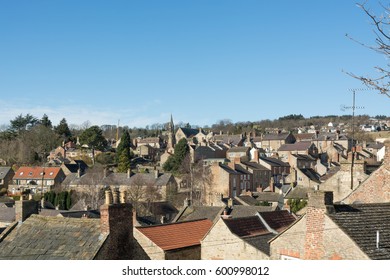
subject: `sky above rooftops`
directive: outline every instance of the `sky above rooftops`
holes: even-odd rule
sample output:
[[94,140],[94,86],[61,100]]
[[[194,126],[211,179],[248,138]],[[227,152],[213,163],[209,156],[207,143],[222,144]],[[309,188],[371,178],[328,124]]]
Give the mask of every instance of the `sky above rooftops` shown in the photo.
[[[385,66],[387,62],[384,57],[346,38],[345,34],[370,45],[374,44],[373,27],[364,12],[356,6],[356,0],[335,1],[263,1],[199,0],[99,1],[51,0],[33,1],[0,1],[0,124],[6,124],[17,115],[29,113],[39,118],[46,113],[55,125],[65,116],[69,124],[81,124],[86,121],[96,125],[117,124],[141,127],[152,124],[169,122],[171,112],[175,121],[205,126],[227,118],[234,122],[272,119],[291,114],[301,114],[305,116],[353,114],[350,110],[341,111],[342,106],[351,106],[352,100],[351,88],[362,88],[361,83],[347,75],[348,71],[358,74],[375,74],[375,65]],[[356,105],[365,107],[357,110],[355,114],[389,115],[390,99],[374,92],[357,93]],[[368,1],[367,5],[373,11],[382,11],[377,1]]]

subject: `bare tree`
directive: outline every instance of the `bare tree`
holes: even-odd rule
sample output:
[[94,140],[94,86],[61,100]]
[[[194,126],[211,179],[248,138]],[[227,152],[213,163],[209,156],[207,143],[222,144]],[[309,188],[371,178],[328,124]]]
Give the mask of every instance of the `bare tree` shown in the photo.
[[194,205],[204,205],[206,197],[211,191],[212,185],[212,175],[208,166],[205,166],[201,160],[195,163],[192,163],[190,154],[188,154],[184,160],[179,170],[183,177],[182,177],[187,183],[187,185],[190,189],[190,198]]
[[[359,41],[358,41],[346,34],[347,37],[363,46],[368,48],[378,53],[384,55],[388,59],[390,56],[390,31],[389,27],[390,25],[390,8],[382,5],[383,10],[383,14],[379,15],[379,16],[370,11],[370,9],[366,7],[366,2],[362,4],[357,4],[364,12],[370,19],[373,26],[373,31],[375,35],[375,45],[368,45]],[[388,62],[386,68],[378,66],[375,66],[375,68],[379,73],[377,77],[372,77],[356,75],[354,73],[348,72],[349,75],[363,82],[367,86],[390,98],[390,92],[389,94],[390,86],[390,71],[387,69],[390,65]]]

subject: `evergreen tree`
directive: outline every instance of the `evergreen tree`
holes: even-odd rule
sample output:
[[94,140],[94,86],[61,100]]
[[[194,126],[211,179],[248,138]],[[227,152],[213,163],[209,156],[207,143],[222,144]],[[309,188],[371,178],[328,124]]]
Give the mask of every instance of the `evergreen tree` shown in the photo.
[[55,132],[60,136],[63,137],[67,140],[69,140],[69,139],[72,135],[67,123],[66,119],[64,118],[60,121],[59,125],[54,128]]
[[45,113],[40,121],[40,124],[48,128],[52,128],[52,123],[46,114]]
[[126,158],[131,159],[131,140],[130,135],[128,130],[126,130],[123,132],[123,136],[122,134],[121,139],[116,151],[116,161],[119,165],[119,160],[124,150],[126,154]]
[[68,193],[67,191],[66,206],[66,210],[69,210],[70,209],[72,205],[71,206],[72,202],[71,200],[72,192],[73,191],[69,191]]
[[118,167],[118,172],[123,173],[127,172],[127,171],[130,167],[131,161],[130,154],[126,149],[124,150],[123,150],[119,158]]
[[80,142],[82,145],[85,144],[92,150],[92,155],[93,165],[95,161],[95,157],[94,155],[95,149],[102,151],[107,147],[107,141],[103,135],[103,133],[101,129],[97,126],[91,126],[91,127],[85,130],[80,136]]
[[174,155],[170,156],[167,161],[163,166],[163,170],[173,172],[178,172],[179,169],[184,160],[187,156],[189,152],[189,147],[185,138],[182,138],[176,145],[174,149]]

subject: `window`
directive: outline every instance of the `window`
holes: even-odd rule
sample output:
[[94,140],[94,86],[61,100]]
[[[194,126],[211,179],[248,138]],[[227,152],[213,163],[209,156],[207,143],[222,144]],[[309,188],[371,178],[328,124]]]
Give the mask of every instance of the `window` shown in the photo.
[[20,176],[24,174],[24,172],[20,172]]
[[33,172],[29,172],[29,174],[27,175],[32,176]]
[[51,171],[49,175],[51,176],[55,173],[52,172]]

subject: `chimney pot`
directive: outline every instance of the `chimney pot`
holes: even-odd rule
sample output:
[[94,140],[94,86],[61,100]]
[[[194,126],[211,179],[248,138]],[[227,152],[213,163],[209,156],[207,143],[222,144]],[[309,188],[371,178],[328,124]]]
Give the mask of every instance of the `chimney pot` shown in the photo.
[[121,191],[120,192],[120,203],[122,204],[126,203],[126,192],[127,191],[123,190]]
[[119,191],[116,189],[112,192],[113,196],[113,204],[118,204],[119,202]]
[[105,204],[108,205],[112,204],[112,193],[110,189],[107,189],[105,192]]

